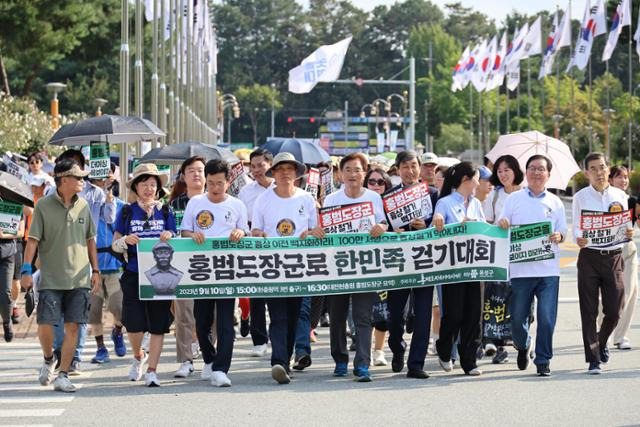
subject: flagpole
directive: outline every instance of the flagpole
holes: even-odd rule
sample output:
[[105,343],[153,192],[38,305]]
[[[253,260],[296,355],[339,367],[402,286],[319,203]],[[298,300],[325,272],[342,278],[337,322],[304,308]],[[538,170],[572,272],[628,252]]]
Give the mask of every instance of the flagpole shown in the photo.
[[[573,152],[575,152],[575,138],[574,140],[575,132],[574,133],[575,125],[575,116],[574,93],[574,85],[573,68],[572,66],[570,74],[571,81],[570,82],[571,106],[571,129],[570,133],[571,143],[571,147],[573,147]],[[572,33],[569,30],[569,36],[570,60],[573,56]],[[571,24],[571,0],[569,0],[568,9],[569,18],[568,18],[567,22],[570,30]]]
[[[134,99],[135,115],[140,118],[143,118],[144,110],[143,100],[144,94],[143,90],[144,86],[143,51],[143,0],[136,0],[135,7],[135,36],[136,46],[134,68]],[[140,157],[143,155],[142,150],[142,142],[137,142],[137,156]]]
[[[629,108],[629,119],[628,142],[628,167],[630,173],[633,169],[632,158],[632,130],[633,108],[633,91],[632,58],[632,43],[633,39],[631,18],[628,26],[629,30],[628,58],[629,72],[629,91],[630,95]],[[631,12],[631,5],[629,9]]]
[[496,90],[496,132],[499,137],[500,134],[500,90],[499,86]]
[[[531,76],[530,57],[528,57],[527,60],[527,87],[528,103],[527,101],[528,106],[527,111],[528,109],[528,130],[531,131],[531,81]],[[544,97],[544,89],[542,93]]]
[[[158,61],[158,5],[156,0],[153,0],[153,11],[152,34],[152,65],[151,88],[151,120],[154,124],[159,125],[158,106]],[[153,149],[157,146],[159,140],[154,140],[152,144]]]
[[469,94],[469,110],[470,114],[469,118],[470,130],[471,139],[470,137],[470,148],[472,151],[472,155],[473,157],[474,135],[474,126],[473,121],[474,123],[473,110],[473,95],[472,84],[468,82]]
[[478,113],[478,147],[479,153],[483,151],[483,132],[484,134],[482,115],[483,115],[482,102],[483,97],[481,91],[479,91],[479,95],[478,106],[479,104]]
[[[516,103],[517,111],[516,111],[518,119],[521,118],[520,117],[521,112],[520,107],[520,90],[519,83],[516,89]],[[517,132],[520,132],[520,125],[519,120],[517,120]]]
[[[161,30],[159,33],[160,41],[160,52],[159,56],[160,60],[160,71],[159,100],[159,126],[168,136],[169,134],[167,127],[167,99],[166,76],[166,59],[165,36],[166,25],[164,19],[167,13],[164,0],[161,0],[161,13],[160,13],[162,21]],[[165,137],[160,138],[161,146],[164,146],[167,142],[167,138]]]
[[[121,45],[120,49],[119,96],[119,114],[125,116],[129,116],[130,96],[130,80],[129,35],[129,5],[128,0],[121,0]],[[120,146],[120,196],[123,200],[127,199],[126,183],[129,179],[128,174],[128,144],[123,142]]]
[[591,55],[588,62],[588,78],[589,82],[588,86],[589,90],[588,97],[588,105],[589,127],[589,152],[593,152],[593,138],[592,115],[592,68]]
[[506,94],[506,134],[510,134],[510,104],[509,102],[510,100],[509,89],[507,85]]

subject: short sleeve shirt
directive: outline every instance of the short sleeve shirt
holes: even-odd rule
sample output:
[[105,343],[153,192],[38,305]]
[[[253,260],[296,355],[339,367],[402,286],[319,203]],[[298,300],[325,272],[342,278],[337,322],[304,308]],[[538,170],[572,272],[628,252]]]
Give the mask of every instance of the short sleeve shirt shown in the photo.
[[268,237],[298,237],[305,231],[317,227],[317,219],[316,204],[312,195],[297,187],[293,196],[286,198],[282,198],[275,193],[275,187],[260,195],[255,203],[253,212],[252,223],[252,229],[258,229],[264,231]]
[[194,196],[187,205],[181,226],[181,231],[201,232],[207,237],[228,237],[233,229],[240,229],[247,232],[248,228],[247,219],[247,210],[244,204],[237,198],[227,195],[225,200],[219,203],[213,203],[209,199],[206,193],[202,195]]

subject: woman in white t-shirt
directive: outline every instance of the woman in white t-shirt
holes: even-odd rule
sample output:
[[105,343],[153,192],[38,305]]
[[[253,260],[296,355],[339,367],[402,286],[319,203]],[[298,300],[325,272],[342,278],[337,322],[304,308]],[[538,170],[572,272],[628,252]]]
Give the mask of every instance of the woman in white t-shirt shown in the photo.
[[[277,185],[259,196],[254,205],[252,219],[252,237],[299,237],[303,240],[308,236],[324,239],[324,232],[317,224],[316,202],[310,194],[295,186],[295,181],[305,175],[306,167],[295,159],[291,153],[282,152],[275,156],[272,167],[267,171],[267,176],[273,176]],[[289,384],[290,360],[293,353],[296,330],[301,301],[300,297],[267,298],[270,321],[269,333],[272,346],[271,362],[273,379],[282,384]]]
[[494,189],[483,203],[483,209],[487,223],[492,223],[499,217],[507,197],[512,193],[521,189],[520,185],[524,178],[524,174],[520,167],[516,158],[510,155],[503,155],[497,159],[493,167],[490,183],[494,186]]

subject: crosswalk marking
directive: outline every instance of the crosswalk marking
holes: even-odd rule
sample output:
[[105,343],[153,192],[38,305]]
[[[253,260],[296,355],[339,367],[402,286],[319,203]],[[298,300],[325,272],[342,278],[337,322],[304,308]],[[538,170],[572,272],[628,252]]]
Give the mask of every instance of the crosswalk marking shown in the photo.
[[76,397],[73,395],[51,396],[32,396],[26,397],[18,396],[4,397],[0,398],[0,404],[10,404],[31,403],[35,404],[58,403],[67,403],[72,401]]
[[62,415],[65,409],[53,408],[55,409],[0,409],[0,418],[30,417],[54,417]]

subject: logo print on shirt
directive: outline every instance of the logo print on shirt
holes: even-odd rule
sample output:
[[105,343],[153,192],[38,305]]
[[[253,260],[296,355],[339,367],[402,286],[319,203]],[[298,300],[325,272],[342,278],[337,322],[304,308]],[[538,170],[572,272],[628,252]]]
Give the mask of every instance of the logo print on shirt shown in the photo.
[[618,213],[623,211],[624,210],[622,204],[619,202],[612,202],[609,206],[609,212],[612,213]]
[[295,223],[289,219],[282,219],[277,223],[276,230],[279,235],[279,236],[286,237],[291,236],[294,234],[296,227],[295,228]]
[[225,215],[225,221],[228,223],[232,222],[232,215],[231,211],[227,211],[227,213]]
[[196,216],[196,222],[199,228],[204,230],[208,229],[212,226],[214,221],[214,217],[213,215],[210,211],[206,210],[201,210]]
[[298,212],[300,216],[304,216],[305,212],[304,205],[301,205],[298,211]]

